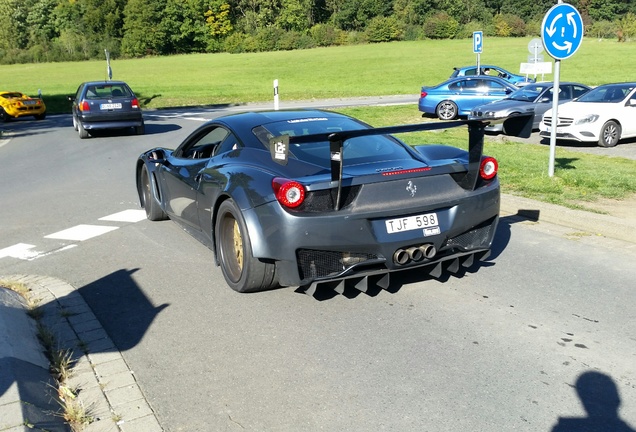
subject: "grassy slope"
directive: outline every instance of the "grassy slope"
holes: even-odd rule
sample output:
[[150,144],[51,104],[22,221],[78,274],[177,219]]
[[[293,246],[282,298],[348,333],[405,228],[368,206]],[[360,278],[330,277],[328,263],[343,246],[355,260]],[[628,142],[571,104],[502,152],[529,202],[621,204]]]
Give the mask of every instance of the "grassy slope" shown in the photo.
[[[354,96],[401,94],[417,94],[422,85],[432,85],[446,79],[454,66],[473,64],[476,60],[472,50],[472,41],[464,40],[403,42],[369,45],[335,47],[296,51],[232,55],[228,54],[204,54],[111,61],[115,78],[129,82],[147,108],[174,106],[237,103],[272,100],[272,81],[279,79],[281,100],[302,100]],[[558,149],[554,178],[547,177],[548,152],[546,148],[512,142],[496,143],[488,142],[485,152],[498,158],[501,167],[500,176],[505,191],[560,204],[577,207],[581,201],[594,200],[598,197],[621,198],[636,192],[636,162],[618,158],[600,157]],[[66,95],[73,94],[81,81],[105,78],[105,61],[16,65],[0,65],[0,87],[35,94],[41,88],[50,112],[68,111]],[[629,72],[636,70],[636,56],[632,55],[634,44],[586,39],[575,56],[561,62],[561,80],[578,81],[593,85],[615,81],[636,80]],[[486,38],[481,62],[496,64],[515,72],[519,70],[519,64],[527,59],[529,38]],[[419,112],[412,106],[351,108],[339,110],[363,119],[374,126],[422,122]],[[446,131],[406,137],[407,142],[440,142],[465,147],[466,138],[465,131]]]
[[[248,102],[271,100],[273,94],[272,81],[278,78],[281,99],[298,100],[352,96],[404,94],[417,94],[422,85],[433,85],[449,77],[452,67],[476,63],[470,39],[435,41],[431,40],[323,48],[281,52],[238,54],[201,54],[112,61],[113,78],[129,82],[147,108]],[[106,61],[17,65],[0,65],[0,87],[35,94],[41,88],[51,112],[67,109],[66,95],[72,94],[82,81],[106,78]],[[624,73],[636,69],[636,57],[631,54],[635,45],[587,38],[574,56],[561,62],[561,79],[579,81],[593,85],[607,82],[633,79]],[[486,38],[481,62],[496,64],[515,72],[519,71],[519,64],[527,60],[529,38]]]

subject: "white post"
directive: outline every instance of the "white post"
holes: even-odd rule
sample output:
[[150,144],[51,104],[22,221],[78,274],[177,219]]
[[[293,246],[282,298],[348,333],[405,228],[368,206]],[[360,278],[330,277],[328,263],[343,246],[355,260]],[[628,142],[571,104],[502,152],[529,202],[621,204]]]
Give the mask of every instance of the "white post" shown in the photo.
[[279,110],[279,102],[278,79],[276,79],[273,81],[274,93],[274,108],[275,110]]

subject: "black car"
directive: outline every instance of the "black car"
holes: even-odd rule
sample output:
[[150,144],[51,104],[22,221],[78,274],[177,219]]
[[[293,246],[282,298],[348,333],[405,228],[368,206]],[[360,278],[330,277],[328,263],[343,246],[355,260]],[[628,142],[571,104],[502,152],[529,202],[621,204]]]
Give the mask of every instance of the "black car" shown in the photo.
[[133,128],[136,134],[141,135],[145,133],[144,122],[139,102],[133,91],[124,81],[94,81],[83,83],[79,86],[75,95],[68,98],[72,101],[73,127],[79,134],[80,138],[87,138],[93,130],[118,129]]
[[[455,272],[488,255],[499,218],[500,194],[496,160],[482,155],[485,122],[476,121],[439,122],[375,128],[342,114],[318,110],[292,110],[243,113],[219,117],[199,127],[175,149],[155,148],[140,155],[136,167],[136,181],[141,204],[150,220],[172,219],[213,250],[228,285],[238,292],[258,291],[281,286],[297,286],[313,294],[320,285],[342,293],[347,286],[364,292],[371,287],[388,288],[389,272],[422,267],[424,273],[439,277],[445,269]],[[405,132],[467,126],[469,131],[469,151],[443,145],[426,145],[411,147],[392,135]]]

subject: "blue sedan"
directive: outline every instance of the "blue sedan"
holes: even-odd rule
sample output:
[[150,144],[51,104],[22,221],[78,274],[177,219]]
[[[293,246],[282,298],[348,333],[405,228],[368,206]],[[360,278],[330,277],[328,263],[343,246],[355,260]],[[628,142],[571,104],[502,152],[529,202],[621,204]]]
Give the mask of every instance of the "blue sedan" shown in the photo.
[[480,75],[489,75],[501,78],[517,86],[522,86],[530,83],[534,83],[536,80],[527,76],[514,74],[498,66],[490,65],[480,65],[479,72],[477,66],[455,67],[453,72],[450,77],[451,78]]
[[475,106],[502,99],[519,88],[498,77],[478,76],[471,77],[452,78],[436,86],[430,87],[423,86],[418,105],[420,111],[426,114],[436,115],[440,120],[451,120],[459,116],[468,116]]

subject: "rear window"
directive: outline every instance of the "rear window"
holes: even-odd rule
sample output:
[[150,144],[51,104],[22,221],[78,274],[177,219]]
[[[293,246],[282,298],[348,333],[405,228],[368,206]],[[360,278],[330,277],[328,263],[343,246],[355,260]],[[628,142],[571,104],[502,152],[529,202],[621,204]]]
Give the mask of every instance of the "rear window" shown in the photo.
[[101,84],[99,85],[89,85],[87,88],[85,98],[88,99],[115,99],[121,97],[130,97],[133,95],[127,85],[121,84]]
[[[322,133],[329,133],[350,130],[364,129],[365,127],[359,123],[350,119],[342,118],[337,119],[319,118],[308,118],[272,123],[257,127],[252,131],[267,149],[269,146],[269,139],[279,135],[300,136]],[[374,135],[370,136],[354,138],[344,141],[344,165],[346,166],[377,161],[412,159],[411,155],[403,146],[401,142],[392,137],[383,135]],[[328,168],[330,164],[330,150],[329,141],[290,145],[290,154],[298,159]]]

